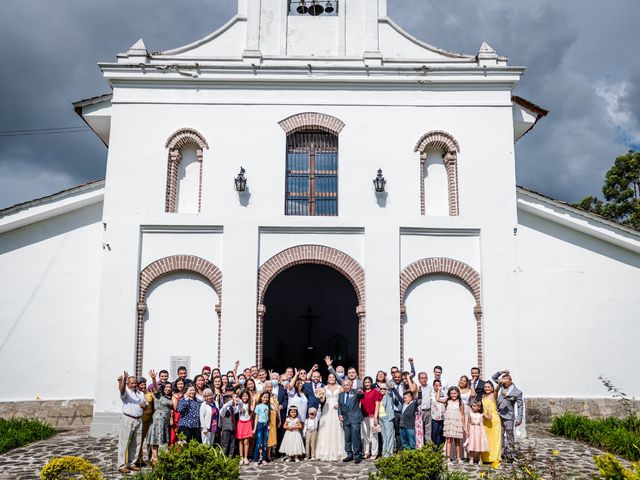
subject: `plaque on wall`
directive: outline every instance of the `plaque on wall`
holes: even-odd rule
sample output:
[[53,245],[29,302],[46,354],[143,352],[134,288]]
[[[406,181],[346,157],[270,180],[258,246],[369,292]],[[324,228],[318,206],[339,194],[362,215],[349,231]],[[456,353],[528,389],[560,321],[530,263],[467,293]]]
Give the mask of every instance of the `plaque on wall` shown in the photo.
[[190,363],[191,363],[191,357],[188,355],[171,355],[170,358],[170,380],[173,381],[177,378],[177,369],[181,366],[185,366],[187,369],[189,379],[192,378]]

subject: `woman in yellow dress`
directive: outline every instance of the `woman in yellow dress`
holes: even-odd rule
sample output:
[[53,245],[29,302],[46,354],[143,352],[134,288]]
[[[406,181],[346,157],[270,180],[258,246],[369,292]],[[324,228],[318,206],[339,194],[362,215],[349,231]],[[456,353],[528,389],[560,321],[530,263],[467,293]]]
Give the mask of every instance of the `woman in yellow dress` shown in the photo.
[[[482,399],[483,411],[489,413],[488,417],[483,419],[489,447],[489,451],[482,453],[481,458],[483,462],[494,468],[499,468],[501,463],[501,439],[502,435],[501,428],[501,423],[496,404],[498,391],[494,387],[491,381],[486,381],[484,388],[484,395]],[[476,393],[472,392],[472,398]]]
[[267,444],[267,457],[270,462],[271,459],[272,447],[276,447],[277,443],[277,429],[280,425],[280,414],[279,403],[277,399],[277,396],[272,394],[272,383],[266,383],[264,391],[270,393],[270,402],[271,406],[269,420],[269,426]]

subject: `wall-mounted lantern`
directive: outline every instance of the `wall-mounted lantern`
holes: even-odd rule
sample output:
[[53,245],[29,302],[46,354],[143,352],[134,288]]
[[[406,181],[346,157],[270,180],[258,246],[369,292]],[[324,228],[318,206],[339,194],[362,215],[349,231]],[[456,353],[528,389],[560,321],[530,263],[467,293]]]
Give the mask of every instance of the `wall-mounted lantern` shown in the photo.
[[386,180],[383,175],[381,169],[378,169],[377,174],[377,176],[373,179],[374,189],[375,187],[375,192],[380,193],[385,192],[386,184]]
[[247,180],[245,176],[245,170],[242,166],[239,173],[236,178],[235,176],[234,182],[236,191],[239,192],[244,192],[246,189]]

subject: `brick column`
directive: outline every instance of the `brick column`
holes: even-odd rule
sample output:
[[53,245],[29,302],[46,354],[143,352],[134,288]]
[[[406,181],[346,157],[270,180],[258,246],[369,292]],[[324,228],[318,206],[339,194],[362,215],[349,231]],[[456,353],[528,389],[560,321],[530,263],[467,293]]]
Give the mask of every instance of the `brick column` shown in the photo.
[[363,375],[365,371],[365,366],[366,353],[365,349],[366,343],[366,311],[364,305],[358,305],[356,308],[356,313],[358,316],[359,321],[358,324],[358,371],[360,375]]
[[143,357],[143,346],[144,324],[144,315],[147,309],[147,305],[143,300],[137,304],[137,314],[136,337],[135,367],[135,375],[139,377],[142,373]]
[[199,173],[198,196],[198,213],[202,212],[201,211],[202,185],[203,181],[202,177],[203,175],[203,150],[199,147],[196,152],[197,158],[199,165]]
[[459,215],[458,196],[457,162],[457,154],[454,152],[449,152],[444,155],[444,164],[447,172],[448,192],[448,196],[449,216],[455,216]]
[[404,362],[404,326],[406,322],[406,306],[401,304],[400,311],[400,362],[399,364],[401,369]]
[[221,349],[222,337],[221,314],[221,305],[220,303],[215,306],[215,310],[218,318],[217,344],[217,365],[219,369],[221,365]]
[[178,150],[170,150],[169,157],[167,175],[166,200],[165,212],[176,213],[177,189],[178,169],[182,158]]
[[482,310],[481,306],[477,305],[474,308],[474,314],[476,321],[477,347],[477,365],[480,370],[480,374],[482,379],[483,371],[483,337],[482,314]]
[[425,197],[424,176],[424,169],[426,161],[427,156],[426,151],[420,154],[420,205],[421,215],[425,215]]
[[257,314],[256,337],[256,364],[258,368],[262,368],[263,355],[264,343],[264,316],[266,312],[266,306],[263,304],[259,304],[257,307]]

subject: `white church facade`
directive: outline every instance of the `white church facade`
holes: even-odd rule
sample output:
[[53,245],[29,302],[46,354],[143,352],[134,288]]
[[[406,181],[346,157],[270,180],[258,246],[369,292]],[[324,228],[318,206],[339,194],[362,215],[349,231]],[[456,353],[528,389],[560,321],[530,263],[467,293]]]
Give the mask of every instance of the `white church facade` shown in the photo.
[[334,0],[330,1],[238,0],[238,14],[216,32],[185,47],[151,54],[140,40],[114,62],[98,64],[113,93],[75,103],[76,110],[108,147],[106,178],[0,211],[0,363],[4,376],[23,379],[1,393],[0,402],[93,399],[92,434],[114,432],[120,406],[114,379],[124,370],[141,373],[186,363],[193,373],[205,364],[230,369],[235,361],[278,369],[293,363],[307,367],[329,354],[371,375],[414,358],[418,369],[429,371],[439,363],[450,381],[478,365],[486,376],[508,367],[527,398],[591,400],[608,396],[597,376],[609,376],[630,395],[640,395],[638,289],[640,282],[640,233],[515,185],[515,143],[547,112],[512,93],[525,72],[484,44],[476,55],[450,54],[410,36],[387,17],[386,0]]

